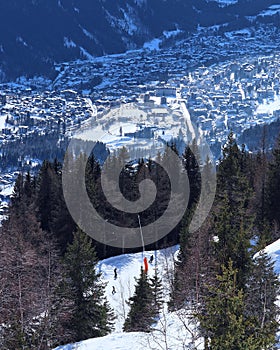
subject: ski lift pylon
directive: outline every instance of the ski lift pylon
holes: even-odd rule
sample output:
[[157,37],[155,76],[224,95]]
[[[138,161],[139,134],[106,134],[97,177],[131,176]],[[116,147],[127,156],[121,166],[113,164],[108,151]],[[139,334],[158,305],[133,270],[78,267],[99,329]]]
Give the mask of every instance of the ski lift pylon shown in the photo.
[[144,272],[147,273],[148,271],[148,262],[147,257],[144,257]]

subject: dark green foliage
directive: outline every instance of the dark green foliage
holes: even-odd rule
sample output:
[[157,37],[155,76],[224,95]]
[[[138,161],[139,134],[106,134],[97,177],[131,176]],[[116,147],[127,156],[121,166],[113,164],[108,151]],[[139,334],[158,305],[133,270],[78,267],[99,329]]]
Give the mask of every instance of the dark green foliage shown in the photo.
[[215,251],[215,258],[220,265],[225,265],[230,258],[233,262],[233,267],[238,269],[237,276],[237,281],[239,286],[243,288],[246,282],[246,278],[250,272],[250,252],[249,248],[251,247],[250,242],[250,233],[246,227],[246,219],[241,211],[238,217],[239,212],[233,212],[228,198],[226,196],[220,204],[220,208],[213,227],[213,234],[217,236],[217,242],[213,243]]
[[278,143],[273,152],[273,158],[269,165],[268,177],[267,188],[267,203],[266,207],[267,215],[269,221],[275,223],[278,230],[280,223],[280,205],[279,207],[280,199],[280,137]]
[[191,221],[195,208],[190,208],[192,209],[187,209],[182,221],[182,226],[180,232],[179,241],[180,245],[179,252],[177,258],[176,264],[177,266],[182,265],[185,263],[188,256],[188,253],[191,247],[191,235],[189,231],[189,225]]
[[199,166],[200,159],[197,159],[199,153],[198,146],[197,146],[194,141],[192,145],[192,149],[188,146],[187,146],[183,155],[182,154],[183,159],[183,163],[188,175],[189,182],[190,186],[190,194],[188,207],[189,209],[193,207],[198,203],[200,192],[201,181],[201,177],[200,173]]
[[240,288],[244,287],[246,276],[249,272],[250,266],[250,255],[249,251],[250,245],[250,240],[253,236],[253,213],[250,211],[249,204],[252,194],[252,190],[248,181],[247,175],[246,158],[244,151],[240,151],[233,137],[231,132],[223,152],[224,157],[220,163],[218,170],[218,184],[214,214],[214,223],[212,227],[212,234],[217,237],[218,241],[214,245],[216,252],[216,258],[219,265],[226,265],[229,260],[233,260],[233,266],[238,270],[237,281]]
[[[264,246],[271,236],[270,226],[262,214],[265,195],[264,191],[265,177],[261,172],[252,172],[253,168],[257,169],[256,160],[248,156],[245,151],[238,148],[232,134],[230,134],[218,170],[218,183],[217,194],[214,209],[214,221],[210,228],[210,232],[215,238],[213,244],[214,249],[213,256],[216,261],[217,279],[209,283],[206,289],[203,302],[198,317],[200,321],[202,334],[205,338],[205,349],[217,350],[266,349],[272,349],[275,343],[275,337],[278,326],[276,320],[279,314],[275,303],[278,292],[278,281],[273,269],[273,265],[267,256],[260,255],[258,259],[253,259],[255,248],[251,246],[250,239],[258,237],[258,246]],[[250,204],[255,203],[260,210],[255,217]],[[260,195],[253,194],[253,190],[263,191]],[[261,229],[261,236],[254,225]],[[261,223],[256,224],[256,216]]]
[[252,190],[247,174],[249,161],[245,152],[240,150],[231,132],[228,137],[228,141],[223,150],[223,157],[220,163],[218,168],[217,179],[217,199],[224,196],[225,193],[229,200],[230,205],[233,210],[239,209],[240,210],[247,209]]
[[75,223],[70,215],[66,206],[62,189],[61,168],[61,164],[56,161],[53,163],[46,161],[43,164],[39,174],[37,184],[36,203],[38,207],[38,215],[43,229],[52,235],[59,245],[61,253],[65,252],[68,243],[72,242],[72,233],[75,228]]
[[[159,293],[159,280],[156,281],[157,287],[152,287],[146,272],[145,272],[141,266],[141,270],[140,277],[136,281],[135,292],[133,296],[129,299],[130,310],[125,321],[123,328],[124,332],[150,332],[153,324],[158,313],[159,302],[160,298]],[[152,292],[157,290],[157,296]]]
[[187,209],[183,219],[179,239],[180,246],[176,261],[175,262],[175,267],[169,304],[169,309],[174,310],[184,306],[186,302],[187,297],[186,292],[186,284],[190,283],[186,277],[187,265],[190,259],[191,251],[193,242],[191,235],[189,231],[189,225],[193,214],[193,210],[189,210]]
[[163,296],[163,291],[162,280],[159,275],[158,268],[159,267],[155,266],[155,270],[154,274],[150,279],[150,283],[152,290],[152,295],[151,308],[155,314],[155,318],[156,317],[158,316],[161,309],[164,301]]
[[50,162],[44,161],[40,171],[38,182],[38,189],[37,202],[41,223],[43,229],[49,232],[51,231],[53,205],[57,199],[58,181],[57,175],[53,166]]
[[92,246],[90,238],[79,230],[74,234],[73,244],[69,245],[63,260],[63,272],[64,270],[63,280],[60,287],[60,296],[63,307],[61,314],[62,316],[62,329],[66,336],[65,342],[73,342],[95,337],[103,336],[109,333],[112,329],[113,321],[114,317],[112,311],[109,306],[105,296],[105,286],[101,279],[101,274],[96,272],[96,268],[97,260],[95,251]]
[[216,277],[216,284],[208,287],[209,296],[206,298],[204,307],[198,315],[202,332],[205,338],[205,349],[218,350],[259,350],[258,345],[253,340],[253,335],[248,334],[249,323],[247,321],[244,316],[244,293],[237,287],[236,278],[237,270],[233,268],[233,262],[229,260],[228,267],[222,266],[222,273]]
[[278,311],[275,303],[279,289],[279,282],[276,275],[273,270],[273,265],[268,257],[264,254],[260,254],[254,263],[252,274],[249,279],[245,291],[238,288],[237,279],[237,270],[233,268],[233,263],[230,259],[226,268],[223,264],[221,274],[217,275],[215,283],[207,286],[208,292],[204,302],[204,306],[200,310],[197,316],[200,322],[201,329],[201,333],[205,338],[205,349],[218,350],[245,350],[273,349],[276,342],[276,334],[278,327],[277,319]]

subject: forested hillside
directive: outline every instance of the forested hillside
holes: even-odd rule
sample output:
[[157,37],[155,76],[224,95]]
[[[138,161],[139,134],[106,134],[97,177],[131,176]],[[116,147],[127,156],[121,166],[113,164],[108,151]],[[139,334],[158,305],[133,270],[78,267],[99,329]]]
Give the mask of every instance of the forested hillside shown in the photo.
[[[200,196],[200,176],[198,164],[188,146],[181,158],[184,167],[188,173],[191,193],[188,208],[182,221],[167,237],[146,248],[155,249],[179,243],[180,248],[172,281],[172,288],[168,304],[169,311],[186,310],[196,322],[200,322],[200,336],[205,338],[204,348],[214,350],[247,350],[272,349],[276,341],[278,310],[275,303],[279,290],[278,278],[273,269],[273,262],[264,252],[256,256],[257,252],[280,237],[279,231],[280,142],[271,155],[265,153],[251,154],[238,147],[231,133],[223,150],[223,156],[217,168],[217,191],[214,205],[203,226],[192,234],[188,228]],[[17,179],[6,219],[0,228],[0,296],[1,318],[0,349],[49,349],[59,345],[105,335],[114,329],[114,315],[106,297],[101,274],[96,267],[99,259],[128,252],[98,243],[83,233],[72,220],[63,197],[61,173],[63,167],[57,162],[45,161],[38,175],[22,174]],[[139,331],[150,333],[163,308],[161,275],[156,272],[152,278],[146,274],[144,265],[137,280],[134,295],[128,300],[129,310],[123,328],[124,332]],[[153,161],[140,159],[137,164],[128,163],[121,174],[119,185],[124,195],[131,201],[139,197],[139,182],[150,177],[156,184],[160,202],[150,208],[141,219],[143,225],[163,213],[169,198],[168,180],[165,173]],[[92,202],[102,217],[124,227],[137,225],[137,217],[114,211],[106,201],[100,183],[101,166],[92,154],[87,163],[86,176],[87,191]],[[108,164],[113,167],[120,157],[125,158],[125,147],[116,155],[110,155]],[[66,159],[73,164],[73,182],[79,169],[79,159]],[[203,170],[208,171],[207,161]],[[168,154],[168,147],[164,155]]]

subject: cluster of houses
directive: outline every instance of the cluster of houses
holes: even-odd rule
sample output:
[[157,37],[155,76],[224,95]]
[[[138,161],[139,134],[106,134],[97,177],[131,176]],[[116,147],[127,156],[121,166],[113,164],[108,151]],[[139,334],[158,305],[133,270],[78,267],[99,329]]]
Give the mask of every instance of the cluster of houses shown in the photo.
[[47,130],[64,134],[68,132],[96,114],[96,108],[89,97],[81,96],[77,92],[70,90],[63,90],[59,92],[52,91],[34,92],[30,90],[20,91],[7,88],[1,92],[0,99],[0,142],[11,140],[25,136],[32,136],[33,133],[40,133],[44,134]]
[[[276,52],[280,45],[280,36],[275,27],[259,25],[259,28],[249,29],[242,31],[226,31],[226,26],[209,28],[198,28],[197,32],[186,39],[180,40],[168,47],[152,50],[134,50],[124,54],[99,57],[86,61],[76,61],[57,65],[58,74],[54,81],[47,80],[36,87],[31,84],[0,84],[0,154],[1,145],[18,139],[24,141],[25,136],[31,138],[33,134],[44,135],[51,132],[69,136],[82,126],[102,124],[104,128],[109,127],[109,121],[105,118],[109,110],[124,103],[133,102],[148,104],[151,110],[154,104],[165,106],[172,101],[173,106],[184,99],[192,121],[204,134],[207,141],[214,147],[219,143],[217,155],[231,128],[237,135],[254,125],[268,123],[280,117],[280,55]],[[154,137],[154,129],[149,125],[138,131],[137,137]],[[166,117],[166,128],[169,120],[164,114],[156,120],[161,123]],[[164,137],[164,129],[160,135]]]
[[200,67],[187,75],[183,80],[181,86],[181,94],[183,98],[187,100],[187,107],[194,123],[203,130],[210,143],[220,141],[221,143],[225,140],[229,130],[232,130],[238,135],[247,129],[257,124],[269,123],[279,118],[280,114],[280,54],[276,54],[269,56],[261,56],[249,59],[245,58],[221,64],[214,65],[210,67]]

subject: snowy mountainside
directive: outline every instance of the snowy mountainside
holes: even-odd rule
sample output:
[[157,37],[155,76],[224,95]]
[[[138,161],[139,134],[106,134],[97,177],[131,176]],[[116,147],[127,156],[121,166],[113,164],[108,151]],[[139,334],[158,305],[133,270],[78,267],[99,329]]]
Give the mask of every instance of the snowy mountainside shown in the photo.
[[[170,289],[170,280],[174,266],[174,262],[178,251],[178,246],[174,246],[163,250],[140,253],[122,255],[99,261],[98,268],[102,273],[104,281],[108,283],[106,289],[106,294],[111,306],[114,310],[117,318],[115,331],[111,334],[101,338],[90,339],[74,344],[70,344],[58,347],[55,350],[131,350],[164,349],[175,350],[192,349],[194,345],[196,350],[200,350],[204,349],[203,340],[197,336],[197,329],[193,323],[184,324],[181,320],[181,315],[175,312],[168,314],[166,306],[158,322],[155,326],[155,331],[149,334],[145,333],[137,332],[126,333],[122,332],[122,327],[128,308],[125,302],[134,292],[135,277],[139,276],[144,256],[148,258],[153,254],[155,257],[153,264],[149,264],[149,274],[153,275],[154,265],[157,262],[160,275],[163,280],[165,299],[167,302]],[[265,251],[272,257],[275,262],[275,271],[280,275],[280,239],[265,248]],[[118,275],[116,281],[114,278],[114,268],[117,268]],[[117,293],[112,295],[112,286],[115,286]]]
[[[22,75],[47,75],[51,78],[55,78],[54,63],[82,59],[88,59],[106,54],[123,52],[142,47],[144,43],[164,35],[164,31],[172,31],[179,29],[186,33],[190,33],[196,30],[197,26],[209,27],[226,23],[230,23],[234,29],[241,29],[248,24],[247,17],[257,16],[276,3],[272,0],[170,0],[163,1],[159,0],[122,0],[112,1],[100,0],[96,1],[84,0],[35,0],[15,0],[13,1],[1,1],[0,9],[0,80],[10,80]],[[269,12],[271,16],[276,14]]]

